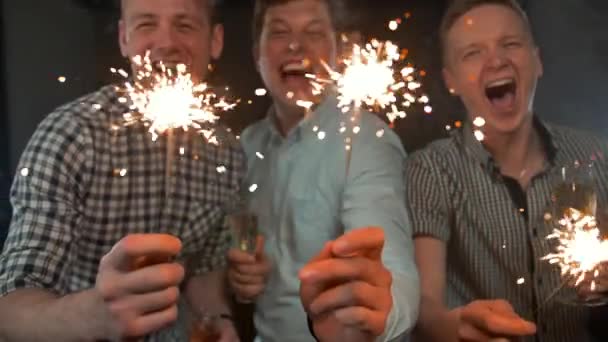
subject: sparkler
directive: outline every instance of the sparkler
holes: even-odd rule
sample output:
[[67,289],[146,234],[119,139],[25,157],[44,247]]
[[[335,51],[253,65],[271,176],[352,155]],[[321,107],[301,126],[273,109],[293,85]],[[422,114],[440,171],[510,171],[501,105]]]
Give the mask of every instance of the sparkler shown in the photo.
[[603,263],[608,261],[608,240],[601,238],[599,229],[595,217],[588,215],[584,215],[582,212],[569,207],[564,216],[559,222],[559,229],[554,229],[553,233],[546,238],[549,239],[557,239],[559,242],[556,253],[549,254],[542,259],[547,260],[552,264],[557,264],[561,269],[561,275],[570,278],[575,279],[574,286],[578,286],[589,277],[591,280],[591,290],[595,290],[595,283],[593,279],[597,278],[600,271],[599,266]]
[[577,287],[585,281],[590,281],[590,291],[596,291],[596,280],[601,271],[601,265],[608,261],[608,240],[602,238],[595,217],[591,215],[587,215],[580,211],[573,208],[569,208],[565,210],[564,215],[559,221],[559,227],[553,230],[553,233],[546,237],[549,239],[556,239],[560,242],[557,247],[557,251],[542,258],[552,264],[558,265],[561,270],[561,276],[565,279],[560,287],[545,300],[545,304],[552,297],[556,295],[566,284]]
[[123,87],[117,87],[117,91],[126,95],[119,98],[119,102],[126,104],[130,101],[130,112],[124,114],[125,126],[141,123],[148,126],[154,142],[159,136],[166,133],[167,139],[165,178],[165,189],[166,201],[170,201],[172,169],[175,147],[174,129],[180,128],[186,131],[192,129],[201,134],[208,143],[219,144],[212,126],[219,118],[216,112],[232,110],[237,103],[230,103],[223,97],[216,95],[206,83],[195,83],[185,64],[178,64],[174,67],[168,67],[162,63],[152,63],[148,53],[143,57],[137,56],[132,59],[138,71],[130,81],[128,73],[123,70],[111,69],[112,73],[118,74],[127,79]]
[[[357,44],[353,44],[352,54],[342,59],[341,66],[342,72],[334,70],[324,62],[322,63],[330,78],[323,78],[316,75],[306,75],[311,79],[315,95],[321,93],[327,84],[336,86],[338,96],[338,106],[344,114],[362,107],[374,112],[390,110],[385,114],[392,124],[397,118],[405,118],[408,114],[403,110],[417,103],[429,104],[429,97],[423,94],[417,96],[417,92],[421,85],[415,78],[416,69],[410,65],[402,65],[407,55],[406,50],[401,51],[397,45],[389,41],[382,42],[375,39],[361,47]],[[432,107],[427,105],[424,110],[428,113],[432,112]]]
[[[162,62],[156,67],[151,61],[147,53],[145,57],[137,56],[132,59],[138,70],[133,81],[126,81],[122,90],[128,96],[119,98],[120,102],[127,103],[129,99],[131,103],[131,112],[125,114],[126,125],[143,122],[149,125],[149,131],[152,135],[152,140],[155,141],[159,135],[177,128],[181,128],[185,131],[191,128],[201,133],[206,137],[212,136],[210,129],[203,128],[206,123],[213,124],[219,119],[216,113],[233,109],[237,103],[230,103],[223,97],[216,95],[206,83],[195,83],[185,64],[178,64],[173,68],[165,66]],[[128,78],[128,74],[123,70],[118,70],[111,68],[112,72]]]
[[[407,114],[405,109],[417,103],[424,103],[427,115],[432,112],[428,96],[416,94],[422,85],[415,79],[416,69],[410,65],[403,63],[407,55],[407,50],[400,50],[397,45],[389,41],[381,41],[374,39],[363,46],[354,43],[351,53],[340,61],[339,71],[335,70],[325,62],[321,62],[328,74],[329,78],[324,78],[317,75],[307,74],[313,86],[313,95],[319,95],[327,85],[334,86],[337,92],[338,106],[343,114],[350,113],[350,119],[341,123],[340,133],[348,132],[345,142],[345,147],[347,151],[347,174],[349,168],[352,151],[353,134],[355,135],[361,130],[357,124],[360,113],[362,107],[371,112],[386,112],[386,117],[392,125],[397,118],[405,118]],[[307,109],[310,107],[301,105]]]

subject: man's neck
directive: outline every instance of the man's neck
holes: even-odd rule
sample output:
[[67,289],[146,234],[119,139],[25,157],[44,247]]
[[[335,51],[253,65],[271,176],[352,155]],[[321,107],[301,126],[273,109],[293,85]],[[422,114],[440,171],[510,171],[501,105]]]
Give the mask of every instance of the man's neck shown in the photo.
[[293,129],[297,126],[304,117],[305,113],[305,109],[296,105],[285,104],[275,101],[274,104],[275,116],[274,120],[278,130],[283,137],[286,137],[289,133]]
[[520,184],[523,188],[527,188],[530,181],[535,175],[542,171],[547,157],[544,145],[538,130],[535,128],[532,115],[514,132],[506,133],[487,132],[484,144],[499,166],[502,174],[518,180]]

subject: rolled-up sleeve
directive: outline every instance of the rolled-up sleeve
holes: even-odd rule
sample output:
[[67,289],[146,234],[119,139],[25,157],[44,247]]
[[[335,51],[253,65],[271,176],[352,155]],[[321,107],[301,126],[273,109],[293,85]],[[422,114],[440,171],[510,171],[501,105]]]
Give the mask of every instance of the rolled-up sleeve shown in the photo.
[[449,213],[446,195],[446,190],[445,180],[440,175],[440,164],[431,162],[428,153],[424,152],[418,152],[409,157],[406,163],[406,182],[411,185],[406,188],[407,198],[407,204],[413,224],[413,229],[414,237],[419,236],[430,236],[446,242],[450,239]]
[[84,130],[74,118],[64,113],[55,113],[44,120],[34,134],[21,158],[11,190],[11,201],[13,208],[13,216],[3,251],[0,255],[0,297],[22,288],[44,288],[63,295],[66,290],[66,268],[71,258],[70,247],[74,231],[82,217],[80,207],[83,202],[84,184],[88,182],[86,168],[90,167],[87,161],[92,159],[91,139],[85,138]]
[[343,201],[342,222],[346,231],[371,225],[383,228],[385,236],[385,242],[382,256],[383,262],[392,274],[393,281],[392,288],[393,304],[384,334],[377,340],[382,341],[390,341],[399,339],[409,332],[417,321],[419,304],[419,279],[414,260],[412,234],[412,230],[405,204],[405,192],[404,171],[405,153],[400,141],[394,133],[386,127],[384,136],[379,138],[372,134],[355,137],[355,143],[352,152]]

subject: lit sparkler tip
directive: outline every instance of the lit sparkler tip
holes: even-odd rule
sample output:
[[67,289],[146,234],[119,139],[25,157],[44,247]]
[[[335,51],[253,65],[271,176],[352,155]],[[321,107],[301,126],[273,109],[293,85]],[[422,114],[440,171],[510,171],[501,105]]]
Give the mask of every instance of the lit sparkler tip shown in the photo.
[[[161,61],[153,66],[148,53],[145,57],[137,56],[133,58],[133,63],[139,66],[133,81],[126,81],[121,90],[127,95],[118,99],[120,103],[131,102],[130,109],[133,113],[125,115],[126,123],[143,122],[144,126],[148,127],[153,141],[157,140],[159,135],[170,129],[181,128],[185,131],[191,128],[200,132],[203,123],[215,123],[219,118],[215,112],[220,111],[232,110],[238,102],[230,103],[224,98],[213,93],[206,83],[195,83],[185,64],[180,63],[172,67],[167,67]],[[112,68],[111,71],[119,74],[126,78],[128,75],[124,70]],[[210,134],[205,137],[211,143],[217,142],[217,138]]]
[[564,218],[559,221],[560,229],[555,229],[553,233],[547,238],[557,239],[560,245],[556,247],[557,253],[548,254],[542,260],[549,260],[549,264],[557,264],[561,269],[561,276],[568,275],[573,278],[576,278],[574,286],[578,286],[590,276],[592,288],[594,279],[599,276],[600,272],[598,267],[602,264],[608,261],[608,241],[600,237],[599,230],[594,216],[584,215],[580,211],[570,208],[564,212]]
[[[392,42],[374,39],[363,45],[353,44],[352,49],[349,56],[342,59],[339,73],[324,61],[320,61],[329,77],[323,78],[314,75],[305,75],[311,79],[314,94],[321,94],[325,86],[329,84],[335,86],[338,94],[338,106],[343,114],[364,107],[373,112],[383,111],[391,123],[397,118],[404,118],[407,114],[398,107],[408,107],[418,102],[424,104],[426,113],[430,113],[433,109],[429,104],[429,98],[425,95],[418,97],[417,92],[421,85],[415,78],[415,68],[408,64],[404,66],[404,51]],[[395,26],[400,24],[401,18],[394,22]],[[391,111],[386,111],[387,107]]]

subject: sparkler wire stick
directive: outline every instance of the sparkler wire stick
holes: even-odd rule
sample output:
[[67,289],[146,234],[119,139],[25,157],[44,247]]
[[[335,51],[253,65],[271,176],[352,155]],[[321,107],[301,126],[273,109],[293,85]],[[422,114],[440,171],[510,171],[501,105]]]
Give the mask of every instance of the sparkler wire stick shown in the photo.
[[175,148],[175,138],[174,131],[171,127],[167,131],[167,144],[166,148],[165,169],[165,206],[166,210],[170,210],[172,205],[173,179],[173,168]]

